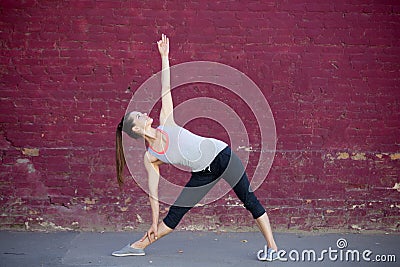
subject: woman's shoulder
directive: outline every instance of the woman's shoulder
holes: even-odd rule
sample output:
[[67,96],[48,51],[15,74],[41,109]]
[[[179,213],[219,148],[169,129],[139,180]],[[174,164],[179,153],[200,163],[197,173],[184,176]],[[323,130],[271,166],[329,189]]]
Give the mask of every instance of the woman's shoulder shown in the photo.
[[160,125],[156,128],[161,130],[170,129],[184,129],[184,128],[176,124],[167,124],[169,125],[163,124],[165,125]]

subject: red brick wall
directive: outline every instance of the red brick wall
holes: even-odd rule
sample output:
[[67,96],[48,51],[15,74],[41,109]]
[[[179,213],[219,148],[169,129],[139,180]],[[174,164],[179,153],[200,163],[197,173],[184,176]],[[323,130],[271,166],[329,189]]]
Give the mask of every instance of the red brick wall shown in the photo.
[[[161,68],[155,44],[162,32],[171,37],[171,64],[197,60],[217,61],[234,67],[248,75],[261,89],[271,107],[275,118],[278,139],[276,157],[268,177],[256,193],[268,210],[275,229],[365,229],[399,231],[400,192],[392,188],[399,182],[400,142],[400,5],[398,1],[219,1],[103,1],[85,0],[79,1],[3,0],[0,4],[0,99],[1,197],[0,228],[55,229],[145,229],[150,221],[150,210],[146,194],[131,180],[121,192],[116,185],[114,166],[114,131],[134,91],[148,78]],[[254,226],[250,214],[240,206],[228,204],[231,194],[205,207],[193,209],[180,225],[187,229],[247,229]],[[194,90],[178,90],[174,96],[177,102],[192,97]],[[208,132],[217,136],[218,125],[210,123]],[[209,86],[203,86],[199,92],[205,95],[213,92]],[[257,147],[257,133],[250,134],[251,145]],[[190,128],[200,133],[205,130],[193,123]],[[187,179],[187,175],[178,173],[177,180]],[[250,164],[248,170],[251,175],[255,166]],[[140,168],[137,175],[146,175]]]

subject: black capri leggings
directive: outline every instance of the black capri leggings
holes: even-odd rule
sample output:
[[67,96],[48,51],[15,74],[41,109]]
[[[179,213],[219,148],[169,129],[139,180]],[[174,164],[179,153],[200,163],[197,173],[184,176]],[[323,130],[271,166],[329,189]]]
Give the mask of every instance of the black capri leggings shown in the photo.
[[231,186],[238,197],[243,203],[246,209],[250,211],[255,220],[265,213],[265,210],[259,202],[255,195],[251,190],[249,181],[241,161],[231,150],[229,146],[228,146],[218,154],[208,168],[200,172],[192,172],[192,176],[173,205],[171,206],[167,215],[163,221],[170,229],[175,229],[185,214],[201,200],[222,177]]

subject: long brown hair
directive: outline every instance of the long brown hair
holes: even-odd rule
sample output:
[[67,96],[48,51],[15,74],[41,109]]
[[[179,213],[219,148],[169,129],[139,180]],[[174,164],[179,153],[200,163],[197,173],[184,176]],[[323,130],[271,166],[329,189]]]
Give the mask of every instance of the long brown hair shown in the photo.
[[132,118],[129,117],[130,113],[127,113],[121,120],[117,127],[116,132],[116,166],[117,178],[119,186],[121,187],[124,183],[123,171],[126,165],[122,141],[122,132],[126,133],[131,137],[135,139],[137,139],[141,137],[142,136],[132,131],[132,129],[135,125]]

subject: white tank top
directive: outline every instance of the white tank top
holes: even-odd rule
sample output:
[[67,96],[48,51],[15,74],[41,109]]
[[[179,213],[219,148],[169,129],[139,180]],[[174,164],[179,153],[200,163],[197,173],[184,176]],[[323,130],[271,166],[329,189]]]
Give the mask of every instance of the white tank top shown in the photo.
[[160,126],[156,129],[166,136],[166,145],[163,151],[156,151],[151,147],[148,148],[149,153],[165,163],[185,166],[189,168],[194,172],[202,171],[208,167],[214,159],[227,145],[225,142],[212,138],[207,138],[194,134],[187,130],[179,126]]

